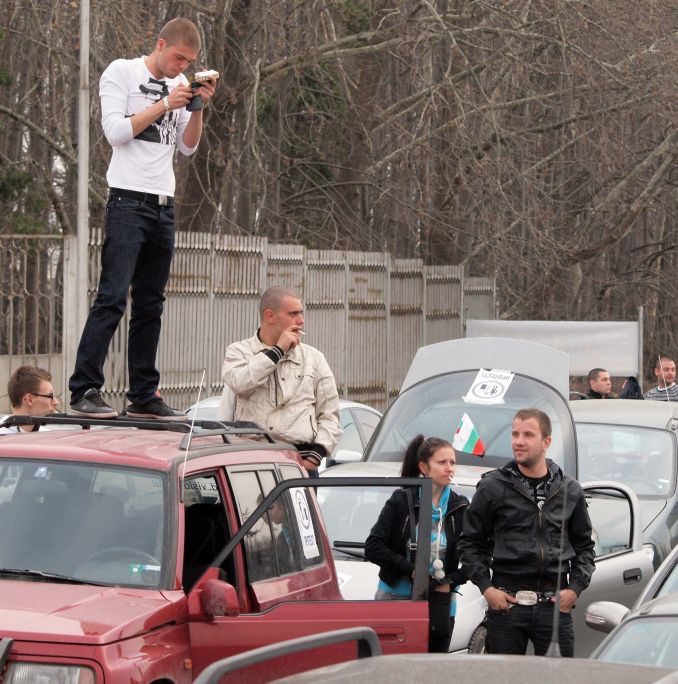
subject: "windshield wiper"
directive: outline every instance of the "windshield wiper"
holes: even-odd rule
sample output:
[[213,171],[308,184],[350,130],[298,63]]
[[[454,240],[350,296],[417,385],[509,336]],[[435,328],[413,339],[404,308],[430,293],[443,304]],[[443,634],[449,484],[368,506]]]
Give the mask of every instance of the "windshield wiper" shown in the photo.
[[107,584],[103,583],[86,580],[56,573],[52,573],[39,570],[21,569],[10,569],[0,568],[0,576],[5,575],[14,576],[37,577],[45,579],[53,580],[64,583],[83,584],[102,586],[108,586]]
[[[364,556],[364,542],[338,541],[334,541],[332,545],[332,549],[341,552],[348,556],[357,558],[363,561],[365,560]],[[363,553],[349,550],[350,549],[362,549]]]

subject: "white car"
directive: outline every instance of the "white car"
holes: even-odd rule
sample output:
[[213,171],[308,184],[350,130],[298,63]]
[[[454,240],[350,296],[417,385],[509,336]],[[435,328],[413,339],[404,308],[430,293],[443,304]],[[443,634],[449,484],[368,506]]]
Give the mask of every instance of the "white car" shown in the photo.
[[[380,420],[382,414],[374,408],[361,403],[345,400],[340,400],[339,416],[342,435],[334,450],[321,466],[320,471],[334,464],[336,458],[345,462],[360,461],[364,450],[368,443]],[[218,395],[204,399],[194,404],[185,411],[190,420],[217,420],[218,411],[222,396]]]
[[[333,555],[343,598],[353,600],[373,600],[378,582],[378,566],[364,560],[364,543],[392,491],[385,488],[328,487],[318,489],[317,495],[333,551]],[[486,603],[476,586],[469,582],[462,586],[457,601],[457,615],[450,648],[451,652],[466,652],[472,634],[485,615]],[[390,462],[362,462],[335,466],[325,474],[329,477],[399,477],[401,464]],[[466,467],[458,466],[453,485],[454,490],[470,499],[473,495],[477,478],[476,472],[469,473]]]

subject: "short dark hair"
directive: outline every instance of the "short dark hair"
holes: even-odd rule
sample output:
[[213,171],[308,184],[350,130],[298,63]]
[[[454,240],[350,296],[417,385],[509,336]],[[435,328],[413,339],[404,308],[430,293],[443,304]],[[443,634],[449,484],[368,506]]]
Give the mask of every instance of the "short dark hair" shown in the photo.
[[277,311],[279,310],[283,300],[288,297],[297,299],[298,297],[295,292],[287,288],[280,286],[272,286],[265,291],[262,296],[260,302],[260,314],[263,318],[264,311],[268,310]]
[[588,380],[589,382],[594,381],[596,381],[601,373],[607,372],[606,369],[600,368],[594,368],[589,371],[588,376]]
[[401,477],[415,477],[420,476],[419,463],[427,463],[433,455],[438,449],[447,447],[452,448],[451,443],[446,440],[440,438],[432,437],[427,438],[420,434],[415,437],[408,445],[401,470]]
[[9,398],[11,403],[14,408],[20,407],[24,396],[28,393],[38,393],[40,390],[40,385],[45,381],[51,381],[52,377],[51,373],[45,369],[29,365],[23,365],[16,369],[9,378],[7,389]]
[[515,415],[513,420],[519,420],[524,421],[532,418],[536,419],[540,427],[540,430],[543,438],[550,437],[552,433],[552,425],[549,416],[544,412],[535,408],[526,408],[518,411]]
[[665,354],[661,354],[657,356],[657,360],[655,361],[654,368],[656,370],[660,370],[662,361],[665,360],[670,361],[675,363],[674,359],[671,357]]
[[201,42],[200,35],[195,25],[191,20],[184,18],[175,18],[166,23],[160,31],[158,38],[164,40],[169,45],[176,45],[182,43],[196,52],[200,50],[201,46]]

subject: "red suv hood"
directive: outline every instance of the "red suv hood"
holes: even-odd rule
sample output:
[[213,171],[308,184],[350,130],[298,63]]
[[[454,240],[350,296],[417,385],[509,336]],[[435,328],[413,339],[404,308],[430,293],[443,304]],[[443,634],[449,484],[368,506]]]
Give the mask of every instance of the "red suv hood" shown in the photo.
[[16,640],[72,643],[103,644],[125,639],[175,621],[174,605],[159,591],[141,590],[25,581],[1,580],[0,585],[0,637],[10,637]]

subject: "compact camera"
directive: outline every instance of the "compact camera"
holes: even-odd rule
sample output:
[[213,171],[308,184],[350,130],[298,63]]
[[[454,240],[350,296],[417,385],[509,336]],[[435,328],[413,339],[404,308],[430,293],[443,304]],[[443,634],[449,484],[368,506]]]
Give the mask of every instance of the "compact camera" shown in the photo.
[[[215,80],[219,78],[219,72],[215,70],[207,70],[203,71],[197,72],[194,75],[194,79],[190,87],[195,91],[199,89],[202,83],[208,80]],[[190,102],[186,105],[186,110],[191,112],[201,110],[203,107],[203,101],[201,95],[195,93],[194,96]]]

